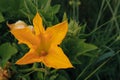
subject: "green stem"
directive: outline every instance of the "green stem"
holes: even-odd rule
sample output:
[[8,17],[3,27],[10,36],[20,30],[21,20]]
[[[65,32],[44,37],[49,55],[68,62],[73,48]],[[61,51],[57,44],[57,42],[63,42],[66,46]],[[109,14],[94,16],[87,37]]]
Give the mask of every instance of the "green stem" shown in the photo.
[[78,76],[76,79],[76,80],[80,80],[79,79],[85,72],[89,67],[91,64],[88,64],[84,69]]
[[33,70],[33,68],[27,68],[29,69],[18,70],[21,72],[29,72]]
[[25,76],[23,77],[28,76],[32,73],[36,71],[32,71],[24,75]]
[[20,72],[25,72],[36,71],[45,72],[45,69],[43,68],[38,68],[37,69],[38,65],[37,63],[34,63],[32,67],[33,68],[31,68],[20,70]]
[[37,63],[34,63],[32,67],[34,69],[38,67]]
[[19,71],[22,72],[29,72],[23,76],[27,76],[34,72],[42,72],[43,74],[43,79],[41,80],[46,80],[46,78],[49,72],[49,68],[44,66],[41,62],[41,64],[42,68],[38,68],[38,64],[36,63],[34,63],[32,67],[32,68],[21,70]]
[[99,66],[90,74],[83,80],[87,80],[95,73],[103,66],[112,58],[110,58],[105,61]]

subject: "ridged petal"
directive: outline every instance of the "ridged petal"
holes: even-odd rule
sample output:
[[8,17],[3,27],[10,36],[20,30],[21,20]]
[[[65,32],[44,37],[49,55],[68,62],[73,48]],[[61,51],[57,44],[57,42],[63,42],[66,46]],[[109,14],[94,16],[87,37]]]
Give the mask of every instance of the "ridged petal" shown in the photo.
[[44,58],[43,62],[46,66],[51,67],[56,69],[67,68],[72,68],[73,67],[69,60],[62,50],[62,49],[56,46],[57,47],[54,46],[52,47],[51,48],[48,53],[48,55]]
[[27,44],[30,48],[35,45],[37,45],[35,46],[39,45],[39,41],[38,37],[34,35],[30,29],[31,28],[26,27],[25,28],[19,29],[12,29],[11,32],[20,43],[22,43]]
[[29,52],[25,54],[22,58],[17,61],[16,64],[23,65],[37,62],[41,62],[42,61],[42,57],[38,57],[40,56],[35,52],[37,51],[31,50]]
[[39,34],[44,32],[45,30],[42,23],[42,19],[40,15],[38,14],[40,13],[37,13],[34,18],[33,21],[34,28],[35,32],[36,35],[40,35]]
[[46,32],[49,36],[49,41],[50,39],[52,45],[53,44],[59,45],[62,41],[66,35],[68,28],[68,22],[66,21],[63,22],[58,24],[52,27],[48,27],[46,31]]

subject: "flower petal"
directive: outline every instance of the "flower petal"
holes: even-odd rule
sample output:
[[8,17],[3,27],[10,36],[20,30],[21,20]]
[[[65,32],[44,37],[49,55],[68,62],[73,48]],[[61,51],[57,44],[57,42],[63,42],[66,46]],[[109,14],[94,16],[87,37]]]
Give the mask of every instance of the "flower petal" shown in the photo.
[[11,32],[20,43],[22,43],[27,44],[30,48],[34,45],[39,45],[39,41],[38,37],[34,35],[30,29],[31,28],[26,27],[25,28],[19,29],[12,29]]
[[13,24],[8,24],[7,22],[8,27],[11,29],[21,29],[27,27],[27,24],[24,22],[20,20],[18,21],[17,22]]
[[73,67],[66,55],[64,54],[61,48],[56,46],[57,47],[51,47],[51,48],[48,53],[48,54],[43,60],[43,62],[46,66],[51,67],[56,69],[67,68],[72,68]]
[[16,64],[21,65],[23,65],[37,62],[41,62],[42,61],[42,57],[41,59],[38,54],[33,50],[30,50],[29,52],[25,54],[22,58],[17,61]]
[[53,44],[57,44],[57,45],[61,43],[66,34],[68,29],[68,25],[67,21],[65,21],[63,22],[58,24],[52,27],[48,27],[46,31],[46,32],[49,36],[50,40]]
[[33,20],[33,22],[35,33],[36,35],[40,35],[39,34],[44,32],[45,30],[42,23],[42,19],[39,14],[40,13],[37,13]]

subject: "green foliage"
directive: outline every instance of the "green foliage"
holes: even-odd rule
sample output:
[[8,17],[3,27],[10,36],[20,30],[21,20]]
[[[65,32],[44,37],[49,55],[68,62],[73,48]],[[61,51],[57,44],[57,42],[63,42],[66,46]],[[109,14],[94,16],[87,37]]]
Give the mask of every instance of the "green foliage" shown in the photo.
[[96,49],[98,48],[92,44],[89,44],[85,42],[85,40],[74,37],[70,37],[72,38],[68,38],[63,42],[64,46],[63,48],[66,50],[64,50],[67,54],[68,52],[68,55],[73,63],[78,64],[80,64],[81,61],[80,60],[79,61],[77,57],[80,56],[84,56],[82,55],[91,57],[97,55],[97,54],[90,53],[88,52]]
[[5,20],[1,12],[0,13],[0,23],[4,21],[5,21]]
[[92,57],[97,55],[98,54],[88,53],[91,51],[97,49],[97,47],[95,45],[91,44],[85,42],[85,39],[83,39],[79,38],[82,28],[85,28],[83,27],[82,27],[79,25],[78,24],[76,21],[72,20],[70,20],[68,32],[68,34],[66,38],[63,42],[63,45],[62,46],[65,52],[69,57],[72,62],[72,63],[79,64],[81,63],[81,60],[77,58],[80,56],[87,56]]
[[100,58],[96,61],[99,62],[106,59],[110,57],[112,57],[116,54],[113,52],[109,52],[105,53],[99,57]]
[[17,49],[14,47],[9,43],[5,43],[1,45],[0,46],[0,59],[1,57],[0,62],[0,66],[4,67],[7,63],[10,58],[15,54],[17,53]]
[[[93,0],[81,0],[81,2],[78,0],[69,0],[71,1],[65,0],[0,0],[0,67],[6,68],[6,66],[8,66],[8,70],[10,69],[12,78],[11,76],[10,80],[119,80],[120,78],[120,70],[119,72],[120,66],[120,46],[120,24],[120,0],[95,0],[93,3]],[[26,45],[22,44],[22,45],[17,44],[17,40],[11,35],[7,26],[6,23],[7,22],[13,23],[19,20],[23,20],[24,21],[30,25],[32,25],[32,20],[37,11],[38,12],[39,12],[43,20],[44,26],[47,27],[51,26],[60,22],[61,21],[68,20],[69,23],[68,32],[65,38],[60,46],[61,46],[66,54],[67,55],[74,66],[74,69],[60,70],[51,69],[47,68],[42,64],[38,63],[35,66],[34,64],[22,66],[15,65],[14,62],[24,55],[29,49]],[[74,2],[76,4],[75,6],[70,2]],[[7,65],[8,62],[12,63],[10,64],[12,65]],[[80,6],[78,4],[79,2]]]
[[27,23],[29,20],[29,23],[33,23],[31,22],[33,18],[36,13],[36,12],[40,12],[40,13],[43,18],[43,20],[46,26],[50,26],[54,24],[58,23],[58,20],[55,15],[56,15],[56,12],[57,14],[60,8],[60,5],[57,5],[51,6],[51,0],[48,1],[46,0],[41,1],[43,0],[16,0],[18,1],[14,0],[8,0],[10,1],[5,0],[1,0],[0,5],[0,13],[1,11],[0,16],[0,21],[3,21],[5,17],[5,19],[6,21],[10,20],[15,21],[20,19],[23,20],[23,19],[26,20],[27,18]]
[[73,20],[70,20],[69,26],[68,33],[72,35],[72,36],[79,37],[81,29],[81,25],[80,27],[77,22]]

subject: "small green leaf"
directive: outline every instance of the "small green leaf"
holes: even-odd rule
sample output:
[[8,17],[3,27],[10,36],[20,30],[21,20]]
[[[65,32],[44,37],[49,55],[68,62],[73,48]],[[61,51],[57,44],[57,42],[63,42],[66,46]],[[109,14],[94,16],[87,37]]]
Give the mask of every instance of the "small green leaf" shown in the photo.
[[67,15],[64,11],[64,13],[62,21],[67,20]]
[[50,7],[51,1],[52,0],[47,0],[46,6],[45,4],[44,7],[44,11],[47,12],[51,6]]
[[86,52],[91,51],[97,49],[97,47],[95,45],[91,44],[85,43],[85,41],[79,41],[78,43],[78,47],[77,47],[79,51],[80,52],[76,55],[78,56],[82,54],[86,53],[89,54]]
[[79,24],[75,21],[74,20],[70,20],[70,21],[68,29],[68,33],[72,34],[74,36],[78,37],[79,33],[80,35],[81,28]]
[[1,12],[0,13],[0,23],[4,21],[5,21],[5,20]]
[[48,1],[49,0],[36,0],[35,3],[37,6],[35,6],[39,9],[44,9]]
[[110,51],[110,52],[105,53],[99,57],[100,58],[96,61],[99,62],[106,59],[115,55],[114,53],[116,53],[114,51]]
[[60,5],[56,5],[54,6],[49,8],[48,12],[51,12],[53,14],[59,13],[58,12],[60,8]]
[[23,0],[23,2],[21,2],[21,4],[20,8],[24,11],[29,15],[31,14],[32,15],[36,14],[36,8],[32,1],[30,0]]
[[5,65],[11,57],[13,55],[16,53],[17,53],[17,49],[14,47],[9,43],[5,43],[1,45],[0,48],[0,56],[1,60],[0,64],[3,68]]
[[18,10],[19,6],[19,4],[21,0],[0,0],[0,11],[3,12],[10,11],[11,13],[13,9],[15,11]]
[[[94,45],[92,44],[90,44],[85,42],[85,39],[81,39],[74,37],[69,37],[65,39],[63,43],[62,47],[64,51],[68,56],[72,62],[72,63],[77,64],[81,64],[81,61],[77,58],[80,56],[84,56],[82,55],[87,56],[92,57],[88,55],[93,54],[89,52],[98,48]],[[96,55],[98,54],[94,54],[92,56]]]
[[53,74],[55,75],[51,75],[49,79],[50,80],[54,80],[60,75],[58,74]]

